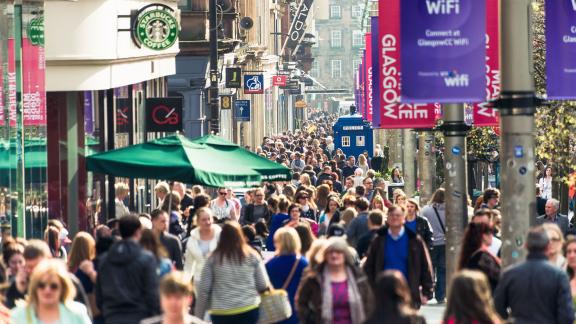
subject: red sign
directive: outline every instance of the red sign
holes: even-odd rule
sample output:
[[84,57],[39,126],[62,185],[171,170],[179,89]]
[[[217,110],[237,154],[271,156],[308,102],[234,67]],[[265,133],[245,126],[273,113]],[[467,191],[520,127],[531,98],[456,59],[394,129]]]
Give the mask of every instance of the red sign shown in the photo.
[[365,87],[366,109],[366,120],[372,121],[373,117],[373,96],[375,92],[373,90],[373,81],[372,50],[372,46],[371,33],[366,33],[365,35],[366,53],[365,51],[366,58],[364,67],[365,73]]
[[287,82],[287,76],[285,75],[275,75],[277,76],[272,76],[272,85],[275,86],[286,86]]
[[[499,55],[499,0],[487,0],[486,3],[487,8],[486,13],[487,20],[486,25],[486,99],[491,100],[498,98],[501,88],[501,83]],[[485,102],[474,105],[474,126],[497,126],[499,123],[499,116],[496,109],[488,107],[489,103]]]
[[381,125],[374,125],[374,127],[395,129],[404,128],[432,128],[435,124],[436,115],[434,104],[400,104],[400,0],[379,0],[379,17],[378,26],[379,48],[378,52],[381,55],[379,59],[380,71],[379,86],[380,106],[377,113],[380,114]]
[[35,126],[46,125],[46,103],[45,80],[45,58],[44,47],[33,45],[28,38],[23,38],[22,48],[23,62],[23,104],[24,126]]

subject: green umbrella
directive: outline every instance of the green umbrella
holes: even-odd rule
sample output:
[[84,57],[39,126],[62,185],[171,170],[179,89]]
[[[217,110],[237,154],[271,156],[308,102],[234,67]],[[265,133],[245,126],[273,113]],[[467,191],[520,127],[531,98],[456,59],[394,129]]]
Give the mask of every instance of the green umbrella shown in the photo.
[[214,136],[205,136],[192,141],[181,135],[176,135],[155,140],[150,142],[92,155],[87,157],[87,170],[122,177],[160,179],[179,181],[210,186],[244,187],[258,184],[264,180],[282,181],[290,179],[290,169],[270,161],[222,139]]

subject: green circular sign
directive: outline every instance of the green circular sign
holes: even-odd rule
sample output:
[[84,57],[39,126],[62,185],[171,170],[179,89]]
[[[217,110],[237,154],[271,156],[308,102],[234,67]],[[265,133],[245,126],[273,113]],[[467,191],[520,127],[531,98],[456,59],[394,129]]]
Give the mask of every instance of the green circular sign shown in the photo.
[[43,16],[32,18],[28,24],[27,32],[28,38],[33,45],[40,46],[44,46],[44,20]]
[[151,10],[143,13],[138,17],[136,28],[136,34],[137,38],[142,45],[153,50],[163,50],[172,46],[176,41],[178,33],[178,24],[176,19],[170,12],[163,10]]

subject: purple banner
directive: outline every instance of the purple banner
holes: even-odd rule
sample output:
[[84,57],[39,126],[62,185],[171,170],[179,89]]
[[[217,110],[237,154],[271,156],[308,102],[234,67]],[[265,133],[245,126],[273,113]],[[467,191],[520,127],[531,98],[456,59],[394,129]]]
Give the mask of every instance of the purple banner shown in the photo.
[[486,5],[484,0],[401,0],[401,103],[436,103],[485,102],[485,59]]
[[93,135],[94,129],[93,111],[92,96],[92,92],[90,91],[84,91],[84,129],[85,133],[89,135]]
[[378,36],[378,16],[375,17],[371,17],[371,40],[372,62],[372,83],[373,87],[372,92],[372,108],[373,106],[372,123],[373,127],[379,127],[381,122],[380,115],[380,94],[379,69],[379,56],[380,56],[378,51],[379,47]]
[[545,2],[546,30],[546,51],[547,93],[548,99],[563,100],[576,98],[576,0],[550,0]]

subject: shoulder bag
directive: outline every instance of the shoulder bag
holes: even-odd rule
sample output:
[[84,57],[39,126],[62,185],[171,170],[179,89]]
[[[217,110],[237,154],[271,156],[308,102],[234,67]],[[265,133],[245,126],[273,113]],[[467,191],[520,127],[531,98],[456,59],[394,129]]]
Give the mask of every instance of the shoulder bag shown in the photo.
[[281,289],[274,289],[270,287],[268,290],[261,294],[261,300],[259,312],[259,319],[258,324],[265,324],[274,323],[288,319],[292,316],[292,310],[288,296],[288,292],[286,290],[294,275],[301,257],[297,257],[291,270]]

